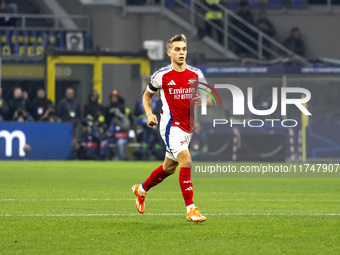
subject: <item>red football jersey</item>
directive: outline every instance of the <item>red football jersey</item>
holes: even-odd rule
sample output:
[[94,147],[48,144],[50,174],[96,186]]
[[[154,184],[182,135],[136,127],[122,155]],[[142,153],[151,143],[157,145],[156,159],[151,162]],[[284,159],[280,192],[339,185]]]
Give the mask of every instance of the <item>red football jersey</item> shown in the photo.
[[197,93],[197,86],[192,85],[193,80],[200,81],[206,83],[203,73],[198,69],[188,65],[186,69],[182,72],[178,72],[173,69],[171,65],[169,65],[160,69],[153,74],[149,85],[147,88],[150,93],[155,93],[159,89],[162,102],[162,106],[161,121],[165,127],[176,126],[186,132],[191,133],[193,132],[194,114],[193,112],[194,108],[194,102],[192,99]]

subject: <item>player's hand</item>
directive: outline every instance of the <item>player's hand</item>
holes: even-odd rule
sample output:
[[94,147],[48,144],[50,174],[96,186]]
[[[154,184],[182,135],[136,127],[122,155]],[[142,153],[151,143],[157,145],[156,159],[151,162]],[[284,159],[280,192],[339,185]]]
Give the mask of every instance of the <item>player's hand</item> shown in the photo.
[[148,115],[147,116],[147,125],[151,127],[152,127],[158,124],[158,121],[155,115],[154,114],[150,114]]
[[200,95],[196,94],[195,95],[195,96],[192,100],[194,101],[196,106],[201,106],[202,104],[202,99]]

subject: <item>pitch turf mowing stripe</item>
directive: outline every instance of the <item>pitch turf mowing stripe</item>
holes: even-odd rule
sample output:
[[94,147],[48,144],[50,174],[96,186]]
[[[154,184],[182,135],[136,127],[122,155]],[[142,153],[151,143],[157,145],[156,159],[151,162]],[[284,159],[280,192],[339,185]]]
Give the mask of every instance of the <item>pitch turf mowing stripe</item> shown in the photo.
[[[229,198],[225,199],[208,199],[211,201],[217,201],[221,202],[226,201],[235,201],[256,202],[340,202],[340,200],[336,199],[238,199]],[[10,199],[1,199],[2,202],[20,201],[37,202],[62,201],[133,201],[137,199],[133,198],[128,198],[124,199],[124,198],[119,199],[109,198],[99,198],[87,199],[83,198],[75,199],[64,198],[48,199],[31,199],[27,198],[19,199],[14,199],[8,198]],[[148,201],[181,201],[184,199],[165,199],[149,198]]]
[[[116,217],[137,216],[142,216],[141,214],[38,214],[16,215],[10,215],[4,214],[6,215],[0,215],[0,217],[94,217],[111,216]],[[212,214],[206,213],[203,215],[212,216],[298,216],[302,217],[323,216],[340,216],[340,214],[333,213],[315,214],[286,214],[282,213],[276,214],[267,213],[259,214],[256,213],[252,214],[246,213],[224,214]],[[185,214],[173,213],[161,213],[159,214],[149,213],[147,214],[143,214],[143,216],[177,216],[183,215]]]

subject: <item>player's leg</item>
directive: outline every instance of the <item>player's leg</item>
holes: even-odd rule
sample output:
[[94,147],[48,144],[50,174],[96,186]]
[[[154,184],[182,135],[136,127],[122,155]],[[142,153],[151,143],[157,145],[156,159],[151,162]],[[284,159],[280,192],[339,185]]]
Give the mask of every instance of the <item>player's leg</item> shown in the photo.
[[200,222],[205,221],[206,217],[202,216],[198,210],[198,208],[194,205],[193,198],[193,186],[191,176],[191,166],[192,162],[189,150],[183,150],[178,154],[177,159],[180,165],[179,182],[184,200],[187,208],[187,219],[191,221]]
[[143,184],[135,184],[132,188],[132,189],[136,196],[136,206],[137,210],[141,213],[144,213],[145,209],[145,200],[147,191],[151,188],[162,182],[163,180],[175,172],[177,165],[178,167],[178,162],[177,162],[173,160],[168,157],[165,157],[165,159],[162,165],[156,168],[144,182]]
[[184,150],[178,154],[177,159],[180,165],[179,180],[180,185],[185,204],[187,207],[187,211],[189,212],[191,207],[192,208],[196,206],[194,206],[193,197],[193,189],[191,175],[191,159],[190,155],[189,150]]
[[170,175],[174,173],[178,164],[178,162],[174,161],[171,159],[167,157],[165,157],[165,159],[162,165],[156,168],[140,187],[140,192],[142,195],[144,194],[151,188],[162,182],[162,181]]
[[175,161],[168,157],[165,157],[163,165],[163,170],[169,174],[170,175],[174,173],[175,173],[177,167],[179,163],[176,161]]

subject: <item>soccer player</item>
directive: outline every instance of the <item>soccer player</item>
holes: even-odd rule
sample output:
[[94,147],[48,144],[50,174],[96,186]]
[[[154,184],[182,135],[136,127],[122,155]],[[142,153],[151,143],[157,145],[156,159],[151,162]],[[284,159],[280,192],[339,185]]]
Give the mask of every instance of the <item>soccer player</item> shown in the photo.
[[[182,34],[173,36],[166,44],[167,53],[171,60],[171,64],[158,70],[152,75],[150,83],[145,91],[142,99],[145,112],[147,116],[147,124],[152,127],[158,124],[157,118],[152,112],[152,97],[159,89],[162,102],[162,109],[159,130],[166,147],[165,159],[162,165],[155,169],[143,184],[135,184],[132,189],[136,197],[136,205],[137,209],[140,213],[144,213],[146,193],[153,187],[175,172],[177,166],[180,165],[179,180],[180,185],[185,204],[187,208],[187,218],[189,221],[200,222],[207,220],[198,210],[193,201],[193,189],[191,175],[191,157],[189,151],[189,144],[193,130],[193,115],[189,109],[195,105],[201,106],[202,100],[195,90],[194,97],[190,85],[192,80],[205,79],[201,71],[186,64],[187,48],[187,41],[185,35]],[[207,106],[212,106],[212,101],[207,96]]]

